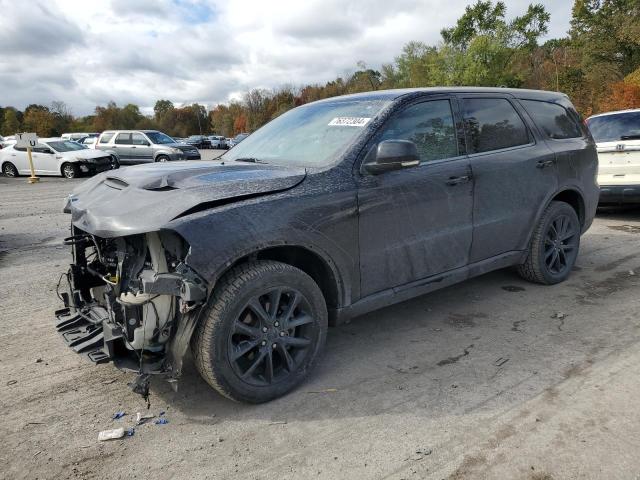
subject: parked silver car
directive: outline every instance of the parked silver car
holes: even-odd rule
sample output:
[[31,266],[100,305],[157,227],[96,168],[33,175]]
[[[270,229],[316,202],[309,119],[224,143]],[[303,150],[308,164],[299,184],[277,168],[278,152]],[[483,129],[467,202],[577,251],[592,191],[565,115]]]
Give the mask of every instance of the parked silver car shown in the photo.
[[176,160],[199,160],[201,157],[198,149],[190,145],[177,143],[174,139],[161,132],[153,130],[111,130],[102,132],[95,146],[96,149],[106,151],[113,156],[122,164],[161,162]]

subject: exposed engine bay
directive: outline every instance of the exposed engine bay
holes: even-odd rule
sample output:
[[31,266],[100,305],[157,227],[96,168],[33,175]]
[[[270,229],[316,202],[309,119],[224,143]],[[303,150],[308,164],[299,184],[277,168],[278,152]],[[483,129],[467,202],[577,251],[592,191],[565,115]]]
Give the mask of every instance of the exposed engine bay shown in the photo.
[[73,261],[67,273],[62,275],[58,284],[58,295],[66,306],[56,312],[58,330],[69,347],[96,363],[113,362],[118,368],[139,373],[137,379],[131,385],[136,392],[148,397],[149,375],[163,374],[175,385],[182,368],[182,358],[186,350],[199,313],[207,297],[207,283],[185,263],[189,246],[175,233],[161,231],[114,238],[100,238],[72,226],[73,235],[64,241],[72,247]]

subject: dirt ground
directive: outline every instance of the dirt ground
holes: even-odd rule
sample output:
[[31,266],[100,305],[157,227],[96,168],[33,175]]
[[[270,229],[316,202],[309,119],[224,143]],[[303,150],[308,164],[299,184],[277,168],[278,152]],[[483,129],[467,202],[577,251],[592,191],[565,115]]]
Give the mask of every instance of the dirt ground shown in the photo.
[[[10,479],[117,479],[121,478],[186,479],[343,479],[635,479],[640,475],[640,209],[600,212],[591,230],[585,235],[575,271],[566,283],[550,288],[526,283],[511,271],[499,271],[357,319],[347,325],[330,330],[325,355],[307,382],[288,396],[261,406],[237,404],[218,396],[200,379],[189,358],[177,394],[162,380],[152,383],[151,413],[165,411],[166,425],[147,424],[137,428],[134,437],[98,443],[99,430],[132,425],[137,411],[146,411],[145,402],[126,387],[133,375],[120,373],[111,365],[93,366],[65,347],[53,328],[53,311],[61,305],[55,295],[56,281],[71,259],[61,240],[68,231],[68,217],[62,213],[63,199],[78,181],[46,178],[38,185],[28,186],[25,179],[0,178],[0,439],[0,477]],[[112,421],[112,415],[121,409],[128,413],[122,420]]]

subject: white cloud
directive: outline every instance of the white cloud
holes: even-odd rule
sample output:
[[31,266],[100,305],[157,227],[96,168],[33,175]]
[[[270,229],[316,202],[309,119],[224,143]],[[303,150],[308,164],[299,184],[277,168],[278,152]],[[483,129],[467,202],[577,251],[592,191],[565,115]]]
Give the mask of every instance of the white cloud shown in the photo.
[[[215,0],[119,0],[87,2],[83,0],[35,0],[30,3],[0,0],[0,104],[23,108],[30,103],[49,103],[53,100],[64,100],[76,114],[89,114],[96,105],[113,100],[120,104],[131,102],[148,109],[160,97],[179,103],[199,102],[208,105],[226,101],[248,89],[258,87],[269,88],[284,84],[299,85],[324,82],[355,69],[359,60],[375,68],[393,58],[409,40],[437,43],[440,29],[451,25],[462,13],[467,2],[462,0],[310,0],[301,1]],[[551,14],[550,37],[563,35],[569,24],[571,2],[544,1]],[[522,13],[530,0],[507,0],[507,9],[510,16]]]

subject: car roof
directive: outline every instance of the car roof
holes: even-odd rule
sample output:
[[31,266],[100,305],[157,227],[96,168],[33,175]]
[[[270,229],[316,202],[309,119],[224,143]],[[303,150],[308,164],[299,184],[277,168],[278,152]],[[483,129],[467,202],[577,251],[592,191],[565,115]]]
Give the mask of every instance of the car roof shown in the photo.
[[624,109],[626,110],[621,110],[608,112],[604,112],[599,114],[593,115],[587,118],[587,120],[598,117],[608,116],[627,113],[640,112],[640,109]]
[[509,94],[517,98],[521,98],[538,99],[550,101],[569,98],[564,94],[560,92],[527,89],[492,87],[464,87],[433,87],[396,89],[371,91],[345,95],[323,99],[312,103],[319,103],[344,100],[384,100],[393,101],[403,96],[416,93],[435,94],[458,93],[478,93]]

